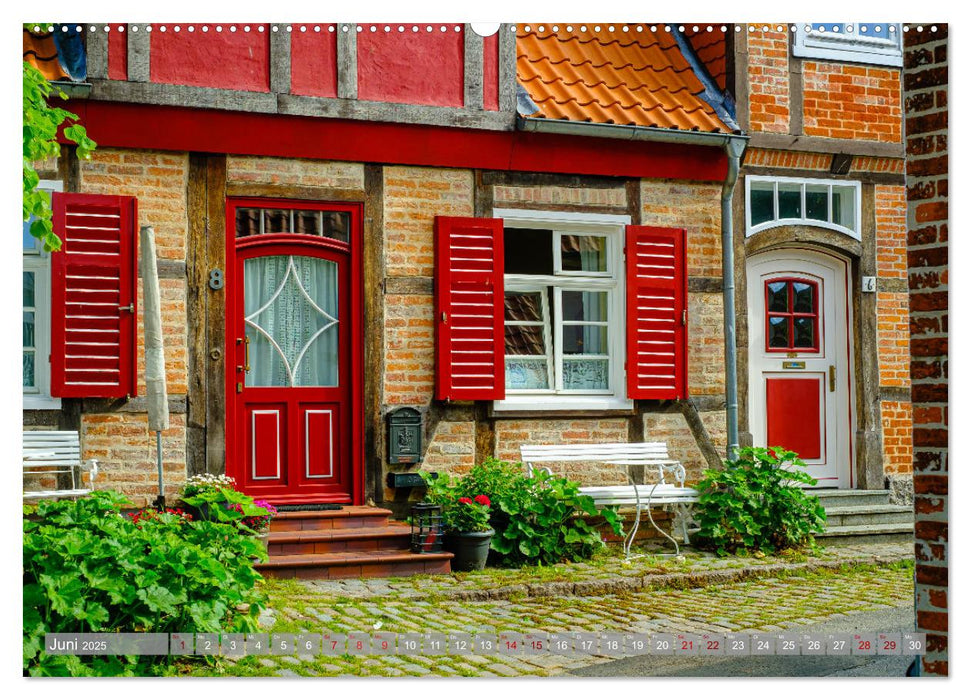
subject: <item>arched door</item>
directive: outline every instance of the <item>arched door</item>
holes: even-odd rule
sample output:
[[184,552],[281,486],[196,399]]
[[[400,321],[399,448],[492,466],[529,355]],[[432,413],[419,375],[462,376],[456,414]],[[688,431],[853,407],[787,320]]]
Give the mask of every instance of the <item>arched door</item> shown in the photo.
[[305,203],[256,201],[229,201],[228,220],[233,230],[227,280],[227,470],[242,491],[275,502],[354,502],[360,490],[360,462],[353,431],[358,404],[360,330],[354,252],[359,236],[359,208],[347,205],[309,206]]
[[749,342],[749,417],[754,443],[758,446],[780,446],[797,452],[820,487],[850,487],[852,483],[852,388],[850,318],[848,299],[849,264],[844,259],[813,249],[789,248],[754,255],[747,261],[747,287]]

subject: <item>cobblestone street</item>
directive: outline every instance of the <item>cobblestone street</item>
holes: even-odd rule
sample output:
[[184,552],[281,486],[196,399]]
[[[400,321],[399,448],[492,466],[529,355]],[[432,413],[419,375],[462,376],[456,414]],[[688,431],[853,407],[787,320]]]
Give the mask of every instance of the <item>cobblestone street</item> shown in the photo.
[[[912,573],[908,546],[886,545],[833,549],[820,556],[793,561],[780,558],[717,558],[690,554],[682,561],[644,557],[627,566],[616,557],[531,571],[490,570],[476,574],[330,582],[272,581],[268,585],[272,608],[263,617],[265,631],[272,633],[328,632],[339,633],[411,633],[548,632],[689,633],[769,632],[852,614],[900,606],[913,600]],[[218,675],[337,676],[555,676],[610,657],[520,653],[497,655],[264,656],[216,662]],[[530,574],[534,582],[527,584],[522,580]]]

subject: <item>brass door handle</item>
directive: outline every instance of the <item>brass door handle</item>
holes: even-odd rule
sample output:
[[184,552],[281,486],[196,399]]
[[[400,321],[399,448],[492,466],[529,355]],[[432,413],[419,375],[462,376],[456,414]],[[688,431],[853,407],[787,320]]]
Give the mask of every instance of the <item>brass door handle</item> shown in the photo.
[[836,392],[836,369],[835,365],[829,365],[829,388],[830,392]]
[[244,339],[244,371],[248,373],[250,371],[249,352],[250,339],[247,334]]

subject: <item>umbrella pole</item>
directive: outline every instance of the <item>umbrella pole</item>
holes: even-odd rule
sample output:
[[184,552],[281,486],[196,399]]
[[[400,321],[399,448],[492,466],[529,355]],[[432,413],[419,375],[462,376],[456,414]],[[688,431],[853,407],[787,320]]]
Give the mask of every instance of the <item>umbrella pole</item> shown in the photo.
[[157,430],[156,435],[157,470],[158,472],[158,486],[159,494],[157,500],[157,504],[160,509],[164,509],[165,507],[164,485],[163,478],[162,455],[161,431]]

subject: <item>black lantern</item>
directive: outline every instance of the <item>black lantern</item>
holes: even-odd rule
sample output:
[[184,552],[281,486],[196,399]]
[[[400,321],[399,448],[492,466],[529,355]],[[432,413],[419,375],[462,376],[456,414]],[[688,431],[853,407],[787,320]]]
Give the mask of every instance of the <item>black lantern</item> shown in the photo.
[[442,507],[435,504],[421,502],[414,505],[411,512],[411,551],[415,553],[422,553],[441,552],[443,532],[442,521]]

